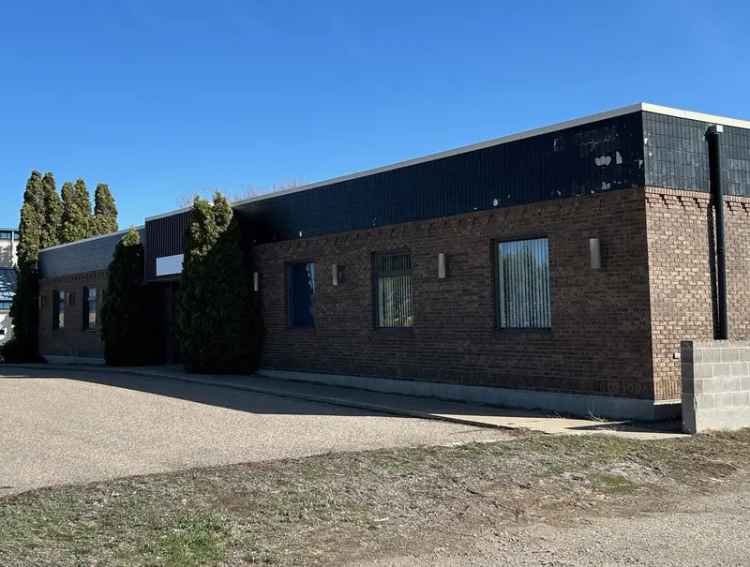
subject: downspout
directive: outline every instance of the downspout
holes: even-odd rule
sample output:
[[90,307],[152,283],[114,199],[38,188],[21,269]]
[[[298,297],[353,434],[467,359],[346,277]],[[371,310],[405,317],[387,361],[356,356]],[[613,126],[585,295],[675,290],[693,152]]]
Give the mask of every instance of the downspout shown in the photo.
[[724,198],[721,177],[721,167],[720,136],[723,132],[723,126],[715,125],[708,128],[706,136],[708,142],[710,187],[715,215],[715,237],[716,241],[715,252],[716,275],[717,325],[714,335],[716,340],[726,340],[728,336],[727,295],[726,288],[725,232],[724,209]]

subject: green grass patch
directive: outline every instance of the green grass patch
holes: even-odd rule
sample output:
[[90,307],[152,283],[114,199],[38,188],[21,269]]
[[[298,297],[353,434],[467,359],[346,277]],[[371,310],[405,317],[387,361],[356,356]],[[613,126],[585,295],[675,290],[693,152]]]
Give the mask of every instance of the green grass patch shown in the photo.
[[201,565],[223,559],[226,535],[224,524],[220,518],[212,516],[187,516],[177,521],[175,525],[163,530],[164,534],[160,538],[158,542],[158,556],[164,558],[165,565],[173,567]]
[[619,475],[604,473],[594,473],[589,476],[593,488],[598,491],[610,494],[631,494],[639,488],[639,484]]

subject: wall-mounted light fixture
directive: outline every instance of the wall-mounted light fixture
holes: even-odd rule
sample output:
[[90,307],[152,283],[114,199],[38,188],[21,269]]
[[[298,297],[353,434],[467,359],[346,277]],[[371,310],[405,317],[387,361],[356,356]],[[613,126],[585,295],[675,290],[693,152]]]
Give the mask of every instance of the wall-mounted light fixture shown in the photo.
[[331,271],[332,275],[332,285],[334,286],[338,286],[339,284],[339,265],[337,264],[333,264],[332,267]]
[[257,272],[253,272],[253,289],[254,293],[259,291],[259,273]]
[[447,275],[447,270],[446,255],[443,253],[438,253],[438,279],[445,279]]
[[602,266],[601,249],[601,244],[599,238],[589,238],[589,245],[590,261],[591,269],[596,270],[601,270]]

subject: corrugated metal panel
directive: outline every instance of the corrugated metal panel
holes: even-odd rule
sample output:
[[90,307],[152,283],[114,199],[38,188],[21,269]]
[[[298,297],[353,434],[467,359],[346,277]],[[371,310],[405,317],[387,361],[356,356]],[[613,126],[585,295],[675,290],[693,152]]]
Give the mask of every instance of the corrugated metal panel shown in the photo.
[[475,211],[644,185],[642,128],[641,113],[636,112],[601,121],[489,147],[320,187],[306,191],[239,205],[236,210],[255,228],[255,238],[262,242],[292,239],[452,215]]
[[[646,169],[646,183],[651,186],[709,192],[709,177],[708,154],[705,135],[710,123],[647,112],[643,112]],[[724,132],[720,138],[722,153],[722,180],[725,193],[731,195],[750,196],[750,130],[724,125]]]
[[[51,278],[106,269],[111,261],[116,246],[124,235],[123,233],[114,233],[114,234],[40,251],[39,264],[41,278]],[[142,243],[145,234],[143,229],[138,230]]]
[[144,224],[147,244],[145,257],[145,276],[147,280],[171,279],[169,278],[156,278],[156,258],[178,255],[183,252],[185,234],[188,228],[190,220],[190,211],[148,221]]

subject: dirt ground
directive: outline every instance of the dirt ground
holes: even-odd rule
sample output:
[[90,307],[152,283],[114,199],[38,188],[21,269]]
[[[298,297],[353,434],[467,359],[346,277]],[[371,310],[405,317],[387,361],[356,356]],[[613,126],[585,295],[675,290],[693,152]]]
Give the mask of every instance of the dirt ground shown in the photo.
[[409,554],[355,563],[360,567],[449,567],[458,566],[485,567],[502,565],[512,567],[546,566],[551,567],[613,567],[617,566],[702,567],[710,566],[721,567],[750,565],[750,482],[733,482],[708,496],[691,496],[668,501],[657,499],[653,504],[615,511],[612,515],[571,514],[565,521],[538,522],[525,525],[484,529],[422,554]]
[[[374,565],[631,565],[696,564],[743,565],[749,524],[750,433],[705,435],[655,442],[595,436],[521,435],[508,441],[423,448],[399,448],[356,453],[338,453],[296,459],[211,468],[36,490],[0,499],[0,565]],[[681,550],[683,561],[675,561],[669,550]]]

